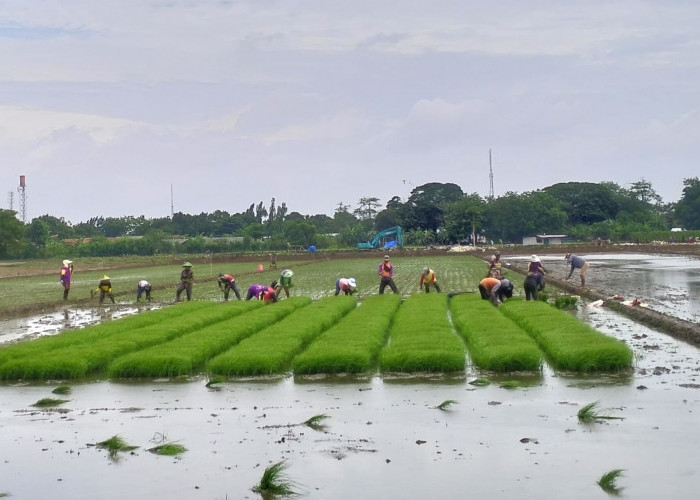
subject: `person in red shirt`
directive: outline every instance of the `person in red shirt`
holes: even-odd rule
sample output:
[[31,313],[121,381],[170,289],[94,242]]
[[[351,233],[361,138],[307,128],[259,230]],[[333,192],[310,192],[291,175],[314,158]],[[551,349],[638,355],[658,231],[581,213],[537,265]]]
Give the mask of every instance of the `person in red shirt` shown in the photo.
[[240,293],[234,276],[227,274],[220,273],[218,279],[218,284],[219,288],[223,291],[224,295],[224,300],[228,302],[229,296],[229,292],[232,290],[240,302],[241,298]]

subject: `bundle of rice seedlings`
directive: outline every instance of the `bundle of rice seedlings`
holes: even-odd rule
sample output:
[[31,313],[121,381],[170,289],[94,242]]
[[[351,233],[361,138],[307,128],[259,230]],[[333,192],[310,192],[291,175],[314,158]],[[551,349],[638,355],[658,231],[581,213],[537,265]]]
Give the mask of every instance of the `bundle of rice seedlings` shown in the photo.
[[52,393],[56,394],[61,395],[69,394],[71,391],[71,387],[68,385],[61,385],[52,390]]
[[51,398],[42,398],[36,402],[31,405],[37,407],[55,407],[65,403],[70,400]]
[[328,428],[324,423],[325,420],[329,418],[329,416],[325,414],[318,414],[320,415],[315,415],[311,417],[302,423],[302,425],[306,426],[314,430],[320,431],[324,431]]
[[624,420],[624,417],[617,417],[604,414],[600,413],[600,401],[596,401],[585,405],[577,412],[578,419],[582,422],[587,423],[595,422],[602,419],[610,419]]
[[618,487],[616,483],[617,479],[623,475],[624,469],[614,469],[610,471],[603,474],[597,483],[605,492],[614,495],[618,495],[622,492],[622,488]]
[[435,409],[446,410],[450,409],[452,405],[457,404],[458,404],[458,401],[449,399],[444,401],[438,405],[434,407]]
[[139,447],[137,446],[130,445],[123,440],[120,436],[115,435],[110,438],[101,442],[100,442],[95,445],[97,448],[106,449],[111,457],[115,457],[118,452],[126,452],[131,451]]
[[176,443],[164,443],[148,449],[146,451],[159,455],[170,456],[174,456],[179,455],[187,451],[186,447],[180,444]]
[[253,487],[253,491],[264,496],[285,496],[296,495],[297,493],[294,489],[295,483],[289,479],[285,472],[287,467],[286,462],[281,461],[267,467],[264,472],[259,483]]

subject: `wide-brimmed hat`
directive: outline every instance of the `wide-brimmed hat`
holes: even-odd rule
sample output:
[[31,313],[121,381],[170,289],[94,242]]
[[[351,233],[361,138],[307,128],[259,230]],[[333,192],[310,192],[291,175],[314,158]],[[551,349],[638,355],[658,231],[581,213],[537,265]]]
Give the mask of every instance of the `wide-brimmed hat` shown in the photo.
[[533,254],[531,257],[531,262],[540,262],[540,260],[538,256]]
[[105,274],[104,276],[103,274],[102,280],[107,280],[111,278]]
[[389,255],[385,255],[383,259],[385,261],[389,261],[390,259]]
[[353,288],[357,287],[356,286],[356,282],[354,278],[349,278],[348,281],[349,286]]
[[66,259],[64,260],[63,261],[63,265],[66,266],[67,266],[73,263],[73,261]]
[[186,262],[181,266],[184,267],[192,267],[192,264],[188,261]]

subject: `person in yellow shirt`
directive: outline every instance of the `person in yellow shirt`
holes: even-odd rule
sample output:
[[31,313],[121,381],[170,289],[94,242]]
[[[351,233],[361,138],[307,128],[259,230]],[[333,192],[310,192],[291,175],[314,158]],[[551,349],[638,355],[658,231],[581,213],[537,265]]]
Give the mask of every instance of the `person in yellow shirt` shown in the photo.
[[112,293],[112,286],[110,277],[106,275],[103,275],[102,279],[101,279],[95,292],[99,292],[99,304],[103,303],[105,296],[108,296],[111,300],[112,303],[116,303]]
[[439,294],[441,291],[439,284],[438,284],[435,272],[430,268],[425,266],[422,271],[419,284],[419,289],[424,288],[426,293],[429,293],[430,288],[431,284]]

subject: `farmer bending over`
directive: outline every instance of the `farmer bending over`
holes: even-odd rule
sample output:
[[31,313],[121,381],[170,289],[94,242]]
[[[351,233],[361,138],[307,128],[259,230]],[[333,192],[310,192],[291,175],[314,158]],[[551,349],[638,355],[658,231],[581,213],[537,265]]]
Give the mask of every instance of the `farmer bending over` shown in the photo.
[[339,295],[341,291],[346,295],[351,295],[356,292],[356,283],[355,278],[340,278],[336,280],[335,287],[335,296]]
[[422,271],[419,284],[419,289],[424,287],[426,293],[430,293],[429,292],[430,285],[434,286],[435,290],[439,293],[441,292],[440,288],[438,284],[435,272],[430,268],[426,266]]
[[512,297],[513,291],[513,284],[506,278],[501,279],[486,277],[479,284],[479,289],[482,299],[489,300],[496,306],[500,305],[507,298]]
[[137,287],[137,296],[135,300],[140,301],[142,296],[145,291],[145,297],[147,301],[151,302],[151,293],[152,287],[150,283],[146,280],[139,280]]
[[571,267],[566,280],[570,279],[575,269],[579,269],[579,273],[582,287],[585,287],[585,277],[586,273],[589,268],[589,264],[586,260],[571,253],[567,253],[565,258]]
[[224,300],[228,302],[229,294],[230,290],[233,290],[236,297],[240,302],[241,298],[235,277],[231,275],[227,274],[220,273],[218,277],[218,285],[220,289],[224,292]]

